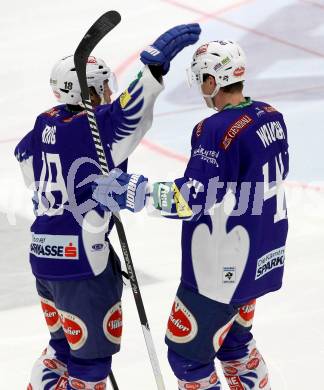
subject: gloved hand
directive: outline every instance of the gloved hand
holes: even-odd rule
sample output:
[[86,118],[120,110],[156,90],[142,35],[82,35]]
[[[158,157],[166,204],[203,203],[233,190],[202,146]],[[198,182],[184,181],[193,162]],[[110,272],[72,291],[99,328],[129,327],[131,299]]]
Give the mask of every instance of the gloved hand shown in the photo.
[[169,71],[170,65],[170,61],[185,47],[193,44],[198,41],[201,29],[198,23],[180,25],[170,29],[160,36],[152,45],[147,47],[144,51],[141,52],[140,58],[143,63],[149,65],[155,65],[162,66],[162,74],[165,75]]
[[146,189],[148,181],[149,180],[142,175],[130,174],[124,172],[117,168],[115,168],[106,176],[101,176],[93,182],[93,198],[106,210],[116,212],[123,209],[127,209],[133,212],[139,212],[145,207]]

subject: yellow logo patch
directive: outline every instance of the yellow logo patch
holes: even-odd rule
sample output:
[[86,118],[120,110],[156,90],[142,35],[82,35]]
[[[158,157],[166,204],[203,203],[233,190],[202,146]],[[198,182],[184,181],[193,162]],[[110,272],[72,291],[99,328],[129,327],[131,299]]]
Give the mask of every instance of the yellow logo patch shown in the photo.
[[131,99],[132,97],[128,91],[127,89],[126,91],[124,91],[121,95],[119,99],[120,100],[120,104],[122,108],[125,108],[128,103]]
[[177,212],[178,216],[183,218],[187,217],[191,217],[193,213],[187,202],[186,202],[178,188],[174,183],[172,187],[173,193],[174,194],[173,196],[176,207]]

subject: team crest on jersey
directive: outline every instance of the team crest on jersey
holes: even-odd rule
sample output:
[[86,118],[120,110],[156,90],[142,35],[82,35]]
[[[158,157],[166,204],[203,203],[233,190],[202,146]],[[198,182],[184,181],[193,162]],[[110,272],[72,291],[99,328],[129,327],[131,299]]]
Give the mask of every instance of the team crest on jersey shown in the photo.
[[116,344],[120,344],[121,340],[122,332],[122,328],[123,324],[122,319],[122,309],[121,302],[117,302],[112,308],[110,308],[104,318],[103,323],[103,330],[105,335],[109,341]]
[[166,335],[168,339],[176,343],[186,343],[192,341],[196,337],[198,330],[198,326],[196,320],[193,315],[181,301],[177,296],[174,302],[168,322],[167,330]]
[[83,321],[78,317],[70,313],[62,311],[59,311],[60,315],[61,322],[65,336],[72,350],[77,350],[81,348],[85,343],[87,339],[88,335],[87,327]]
[[59,314],[55,306],[54,302],[51,301],[42,297],[40,298],[41,302],[41,305],[44,315],[46,322],[50,332],[53,333],[57,331],[61,326],[61,324]]
[[230,321],[218,330],[215,334],[213,338],[213,344],[215,352],[216,352],[219,350],[223,343],[235,320],[236,318],[236,314]]
[[255,307],[256,301],[255,299],[247,303],[247,304],[240,307],[239,310],[236,320],[241,326],[245,327],[249,327],[252,325],[255,311]]

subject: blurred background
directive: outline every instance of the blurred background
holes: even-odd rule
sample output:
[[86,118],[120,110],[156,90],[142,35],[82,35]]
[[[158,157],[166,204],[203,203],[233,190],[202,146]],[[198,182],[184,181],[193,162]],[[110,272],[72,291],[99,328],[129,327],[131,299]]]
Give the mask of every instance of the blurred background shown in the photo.
[[[15,0],[2,4],[0,18],[0,46],[2,53],[0,64],[1,93],[0,160],[0,355],[1,389],[21,389],[26,386],[31,365],[47,343],[47,330],[43,320],[28,262],[29,227],[33,218],[30,192],[24,187],[18,164],[13,155],[14,146],[33,126],[36,116],[56,104],[49,85],[49,77],[52,66],[59,58],[73,53],[82,36],[97,17],[109,9],[116,9],[122,14],[122,22],[98,46],[94,54],[105,59],[117,75],[121,93],[134,78],[140,69],[139,52],[168,28],[181,23],[200,22],[202,29],[201,41],[194,47],[186,48],[172,63],[171,70],[165,78],[165,88],[156,105],[153,125],[147,136],[130,160],[129,171],[144,173],[151,179],[172,179],[182,176],[190,149],[190,137],[194,125],[214,112],[206,108],[196,89],[189,89],[186,83],[186,71],[196,46],[217,39],[238,40],[248,57],[246,94],[254,99],[267,101],[284,114],[289,132],[290,156],[290,175],[286,186],[290,219],[290,229],[285,284],[282,290],[259,300],[255,324],[255,336],[270,368],[273,390],[305,390],[322,387],[318,376],[324,364],[324,338],[320,325],[324,319],[323,305],[324,245],[324,124],[324,0],[203,0],[137,0],[80,2],[75,0],[38,1],[31,0],[27,3]],[[167,364],[163,336],[166,323],[178,282],[180,269],[180,223],[156,220],[143,214],[134,216],[125,214],[123,218],[154,337],[168,389],[176,389],[175,380]],[[126,287],[124,297],[125,325],[122,351],[115,359],[115,373],[122,389],[132,387],[154,390],[154,382],[130,289]],[[112,238],[118,251],[117,239]]]

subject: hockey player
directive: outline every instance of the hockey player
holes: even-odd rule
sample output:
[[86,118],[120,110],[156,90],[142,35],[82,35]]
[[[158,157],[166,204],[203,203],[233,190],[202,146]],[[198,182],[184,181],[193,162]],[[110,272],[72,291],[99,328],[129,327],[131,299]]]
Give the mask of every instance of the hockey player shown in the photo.
[[[107,377],[111,369],[112,355],[119,351],[122,331],[122,311],[121,307],[122,281],[120,263],[108,239],[111,213],[102,211],[92,199],[91,183],[100,170],[87,118],[82,104],[81,93],[72,56],[61,59],[54,67],[49,81],[55,96],[61,104],[39,115],[32,131],[25,136],[15,149],[15,154],[20,164],[27,186],[34,190],[35,221],[31,227],[32,237],[30,248],[30,261],[45,318],[51,337],[48,346],[33,368],[28,390],[73,389],[101,390],[106,388]],[[196,42],[199,38],[200,28],[197,23],[173,27],[142,52],[142,58],[157,58],[159,63],[145,66],[136,79],[114,102],[110,102],[115,77],[102,59],[89,57],[87,65],[87,79],[101,137],[110,169],[119,165],[125,171],[128,156],[135,148],[152,124],[153,107],[157,97],[163,89],[162,76],[168,72],[171,59],[185,47]]]
[[287,132],[282,114],[267,103],[253,100],[243,95],[243,84],[246,72],[246,60],[244,52],[237,43],[230,41],[214,41],[199,47],[195,53],[188,73],[191,83],[197,83],[209,108],[216,108],[216,113],[197,124],[194,128],[191,141],[192,151],[184,176],[171,182],[158,182],[151,184],[143,175],[129,175],[116,168],[109,176],[97,179],[93,197],[106,208],[112,210],[125,208],[134,212],[141,210],[145,204],[155,212],[165,217],[183,220],[182,237],[182,267],[181,282],[171,311],[166,334],[169,362],[178,380],[179,389],[221,389],[221,383],[214,367],[214,359],[219,358],[229,386],[231,390],[259,389],[270,390],[270,383],[266,364],[257,348],[251,332],[256,298],[281,288],[285,257],[285,247],[288,225],[283,182],[288,172],[288,153]]

